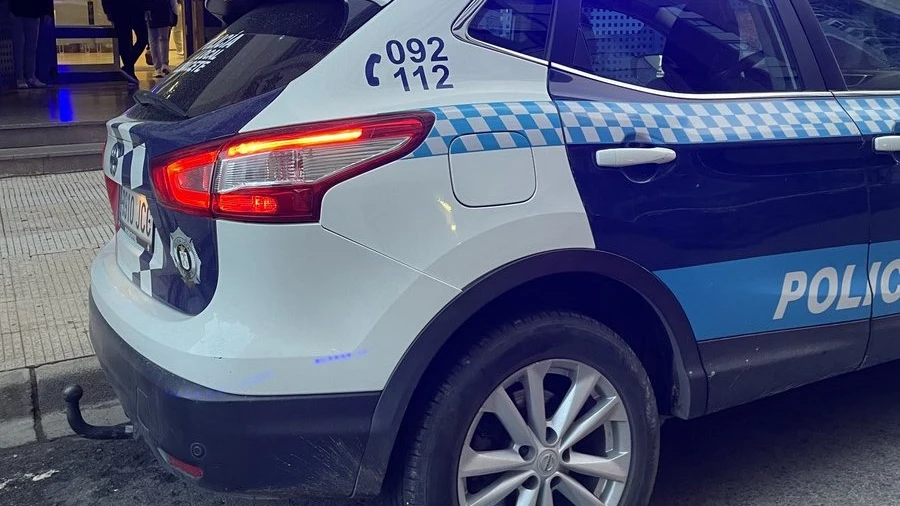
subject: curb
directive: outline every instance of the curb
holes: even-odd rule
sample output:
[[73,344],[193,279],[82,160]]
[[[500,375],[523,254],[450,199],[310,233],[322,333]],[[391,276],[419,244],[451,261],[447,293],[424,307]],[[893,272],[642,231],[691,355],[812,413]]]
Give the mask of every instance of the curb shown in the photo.
[[6,179],[23,177],[42,176],[87,172],[101,171],[102,167],[98,167],[95,160],[90,167],[85,167],[77,168],[69,167],[49,170],[27,171],[16,171],[0,169],[0,179]]
[[0,373],[0,448],[9,448],[30,443],[47,441],[74,434],[68,426],[62,393],[63,387],[78,383],[84,388],[85,394],[81,401],[82,411],[87,422],[103,425],[122,423],[126,420],[114,392],[107,381],[97,359],[92,356],[50,364],[15,370]]

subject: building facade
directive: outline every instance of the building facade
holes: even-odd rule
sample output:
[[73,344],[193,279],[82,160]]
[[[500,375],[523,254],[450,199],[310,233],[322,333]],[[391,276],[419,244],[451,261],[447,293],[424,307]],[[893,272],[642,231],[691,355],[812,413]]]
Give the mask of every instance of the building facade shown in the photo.
[[[120,65],[117,41],[111,24],[103,12],[100,0],[54,0],[54,19],[50,25],[42,25],[38,51],[38,78],[50,84],[65,84],[116,81],[123,79],[118,70]],[[222,26],[204,10],[203,0],[183,0],[178,25],[173,32],[171,44],[170,65],[176,66],[206,42],[209,33],[216,33]],[[15,87],[12,47],[12,19],[9,9],[9,0],[0,0],[0,89],[10,89]],[[145,56],[138,61],[138,71],[150,72],[153,68]]]

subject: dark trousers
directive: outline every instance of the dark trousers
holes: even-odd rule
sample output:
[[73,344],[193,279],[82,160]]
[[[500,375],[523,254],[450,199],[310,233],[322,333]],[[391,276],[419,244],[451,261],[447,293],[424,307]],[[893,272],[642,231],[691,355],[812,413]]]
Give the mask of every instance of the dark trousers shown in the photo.
[[[123,15],[113,23],[118,40],[120,54],[123,64],[123,70],[130,74],[134,74],[135,64],[140,56],[148,46],[148,36],[147,27],[143,13],[136,13],[127,15]],[[133,37],[133,33],[136,37],[136,42],[132,44]]]

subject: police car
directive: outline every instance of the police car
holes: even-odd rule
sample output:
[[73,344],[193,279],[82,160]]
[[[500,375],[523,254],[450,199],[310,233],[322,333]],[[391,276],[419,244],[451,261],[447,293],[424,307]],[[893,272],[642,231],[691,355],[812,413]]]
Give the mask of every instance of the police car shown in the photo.
[[277,0],[207,3],[232,24],[121,117],[110,121],[104,169],[117,235],[99,254],[91,270],[91,339],[131,423],[120,428],[84,426],[73,401],[73,424],[83,435],[141,438],[168,468],[206,488],[252,495],[369,496],[383,493],[403,505],[647,505],[655,479],[661,419],[697,417],[821,379],[900,358],[900,51],[900,8],[883,0]]

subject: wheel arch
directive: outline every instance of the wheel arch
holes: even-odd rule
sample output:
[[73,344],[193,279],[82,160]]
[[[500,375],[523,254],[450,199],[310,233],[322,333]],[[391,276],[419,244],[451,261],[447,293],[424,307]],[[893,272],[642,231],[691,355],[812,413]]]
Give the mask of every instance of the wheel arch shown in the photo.
[[390,377],[374,414],[368,443],[362,459],[355,494],[362,496],[379,494],[401,429],[406,420],[408,409],[429,376],[429,371],[453,365],[439,363],[466,328],[479,324],[479,316],[494,302],[525,287],[545,282],[578,279],[604,280],[625,287],[639,297],[652,309],[663,328],[671,350],[671,370],[676,394],[668,408],[671,415],[681,418],[692,418],[705,413],[707,398],[707,380],[691,326],[681,306],[670,290],[653,274],[640,266],[618,255],[589,249],[568,249],[541,253],[512,262],[485,275],[470,284],[434,317],[413,342]]

